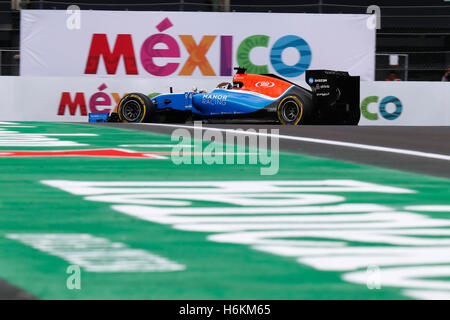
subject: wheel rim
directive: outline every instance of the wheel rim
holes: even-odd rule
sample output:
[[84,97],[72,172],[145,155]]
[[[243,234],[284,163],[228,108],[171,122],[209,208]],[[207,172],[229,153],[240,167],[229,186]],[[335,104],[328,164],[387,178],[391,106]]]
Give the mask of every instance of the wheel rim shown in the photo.
[[292,100],[288,100],[283,106],[282,111],[282,115],[286,122],[295,122],[298,118],[300,114],[300,108],[298,104],[294,101]]
[[129,100],[123,105],[122,110],[122,114],[124,119],[129,122],[136,122],[139,118],[141,114],[141,107],[139,103],[137,101],[133,100]]

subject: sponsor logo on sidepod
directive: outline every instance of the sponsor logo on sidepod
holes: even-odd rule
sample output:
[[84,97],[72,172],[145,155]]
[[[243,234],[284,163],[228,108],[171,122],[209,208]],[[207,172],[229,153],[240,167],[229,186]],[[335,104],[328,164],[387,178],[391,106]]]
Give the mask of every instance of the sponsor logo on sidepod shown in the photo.
[[273,87],[275,85],[274,82],[266,81],[261,81],[256,83],[256,87]]

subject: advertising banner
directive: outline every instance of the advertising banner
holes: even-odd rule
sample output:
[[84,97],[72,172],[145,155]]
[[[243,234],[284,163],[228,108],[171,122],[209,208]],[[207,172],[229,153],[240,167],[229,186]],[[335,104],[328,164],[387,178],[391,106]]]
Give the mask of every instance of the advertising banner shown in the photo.
[[375,31],[368,15],[334,14],[227,13],[211,12],[164,12],[41,10],[21,10],[21,58],[20,73],[24,76],[59,76],[72,77],[83,76],[92,77],[101,76],[134,78],[213,78],[217,81],[230,79],[236,66],[246,67],[248,73],[272,73],[295,82],[303,80],[306,69],[327,69],[347,71],[352,75],[360,75],[362,80],[373,80],[375,61]]
[[[146,94],[157,93],[169,93],[171,87],[174,92],[183,92],[192,91],[194,86],[199,89],[210,91],[215,87],[216,83],[211,83],[211,79],[191,79],[187,81],[179,78],[146,79],[92,78],[79,77],[75,78],[55,77],[0,77],[0,121],[43,121],[88,122],[88,113],[110,112],[117,104],[120,99],[127,93],[137,92]],[[361,82],[360,100],[361,112],[360,125],[384,125],[445,126],[450,125],[450,84],[442,82],[370,82]],[[303,86],[308,87],[303,83],[299,83]]]
[[182,92],[191,91],[196,88],[211,91],[217,84],[214,80],[213,84],[210,79],[199,79],[193,80],[163,78],[159,80],[133,78],[129,79],[117,78],[111,78],[55,77],[0,77],[0,120],[51,121],[65,121],[88,122],[88,113],[110,112],[125,94],[135,92],[147,94],[156,93],[169,93],[171,88],[175,92]]
[[450,125],[450,84],[443,82],[361,82],[360,96],[361,102],[361,116],[360,125],[404,125],[427,126],[437,126]]

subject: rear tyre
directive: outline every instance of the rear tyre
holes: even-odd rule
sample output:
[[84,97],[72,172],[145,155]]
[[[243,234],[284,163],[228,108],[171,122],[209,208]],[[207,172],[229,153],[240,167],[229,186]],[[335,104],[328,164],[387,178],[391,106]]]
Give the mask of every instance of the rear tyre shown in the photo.
[[152,102],[148,96],[140,93],[131,93],[124,96],[120,101],[117,110],[118,117],[121,122],[132,122],[136,123],[143,122],[150,122],[154,115],[154,106]]
[[297,125],[304,124],[310,116],[310,109],[299,96],[293,95],[289,95],[282,99],[279,104],[277,108],[277,116],[280,123],[284,125]]

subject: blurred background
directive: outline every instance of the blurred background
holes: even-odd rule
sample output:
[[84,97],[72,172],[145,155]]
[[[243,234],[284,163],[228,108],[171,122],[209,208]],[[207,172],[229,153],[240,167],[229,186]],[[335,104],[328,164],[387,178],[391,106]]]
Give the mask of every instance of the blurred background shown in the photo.
[[381,28],[377,30],[376,65],[376,81],[384,81],[390,77],[403,81],[440,81],[450,66],[450,1],[442,0],[429,0],[425,1],[415,0],[404,1],[394,0],[374,0],[370,1],[362,0],[259,0],[257,4],[251,0],[181,0],[177,1],[167,0],[95,0],[91,1],[85,0],[55,0],[51,1],[37,0],[0,0],[0,75],[19,75],[20,50],[20,9],[44,9],[65,10],[68,6],[73,4],[77,5],[83,10],[131,10],[154,11],[212,11],[235,12],[274,12],[297,13],[346,13],[365,14],[369,5],[378,5],[381,10]]

